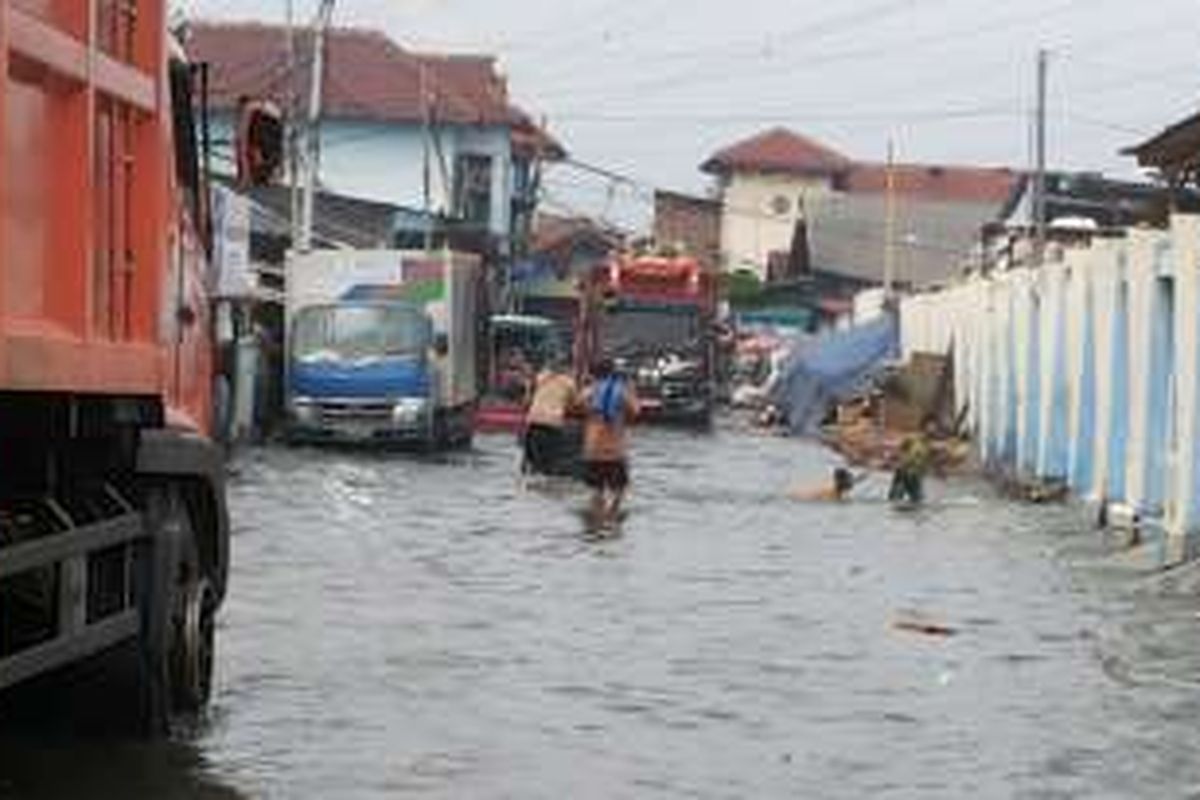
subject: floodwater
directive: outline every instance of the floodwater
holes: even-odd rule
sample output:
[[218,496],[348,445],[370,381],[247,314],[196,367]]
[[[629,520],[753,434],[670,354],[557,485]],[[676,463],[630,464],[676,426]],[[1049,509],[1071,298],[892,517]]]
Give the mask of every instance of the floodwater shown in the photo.
[[[825,476],[829,456],[810,444],[724,430],[711,437],[638,430],[630,513],[617,537],[597,538],[586,529],[583,494],[566,487],[526,489],[517,484],[511,439],[480,439],[474,452],[432,460],[400,455],[274,448],[245,453],[231,487],[236,526],[232,593],[222,616],[217,697],[208,719],[167,745],[141,745],[73,731],[6,733],[0,743],[0,798],[575,798],[1200,798],[1200,601],[1186,574],[1157,577],[1090,529],[1080,509],[1016,506],[979,483],[934,484],[928,509],[901,513],[881,502],[887,479],[875,476],[852,504],[812,505],[786,500],[788,487]],[[904,621],[948,627],[949,636],[905,629]]]

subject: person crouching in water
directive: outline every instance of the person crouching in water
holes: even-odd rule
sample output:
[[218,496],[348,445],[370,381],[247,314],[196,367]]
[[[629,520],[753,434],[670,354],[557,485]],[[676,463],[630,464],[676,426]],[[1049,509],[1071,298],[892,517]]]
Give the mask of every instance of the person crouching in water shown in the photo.
[[898,463],[894,473],[888,498],[892,502],[906,502],[914,505],[922,503],[924,499],[924,479],[929,469],[931,457],[928,441],[924,435],[916,434],[905,438],[901,444]]
[[626,427],[640,412],[638,400],[631,384],[615,372],[612,361],[604,358],[593,369],[593,381],[582,398],[586,413],[584,433],[584,480],[593,491],[592,511],[595,519],[614,519],[618,514],[629,479],[626,433]]
[[811,488],[802,488],[794,490],[790,495],[794,499],[809,502],[840,502],[848,499],[850,493],[858,482],[862,480],[863,476],[856,476],[844,467],[838,467],[833,470],[828,484]]
[[568,452],[566,426],[568,414],[578,405],[578,394],[575,380],[560,362],[552,361],[535,377],[525,421],[523,472],[544,475],[555,475],[563,472],[563,465]]

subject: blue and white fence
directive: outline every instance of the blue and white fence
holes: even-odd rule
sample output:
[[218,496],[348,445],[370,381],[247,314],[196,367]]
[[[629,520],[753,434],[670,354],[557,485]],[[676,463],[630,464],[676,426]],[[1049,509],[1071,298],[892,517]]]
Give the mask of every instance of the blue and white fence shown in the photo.
[[901,347],[906,357],[917,351],[953,354],[957,397],[986,464],[1030,478],[1065,479],[1076,492],[1093,501],[1128,507],[1143,520],[1159,522],[1167,533],[1168,557],[1175,561],[1196,554],[1200,530],[1200,216],[1174,216],[1168,230],[1132,230],[1122,239],[1096,239],[1090,246],[1070,249],[1040,268],[1019,268],[972,280],[948,290],[906,298],[901,305]]

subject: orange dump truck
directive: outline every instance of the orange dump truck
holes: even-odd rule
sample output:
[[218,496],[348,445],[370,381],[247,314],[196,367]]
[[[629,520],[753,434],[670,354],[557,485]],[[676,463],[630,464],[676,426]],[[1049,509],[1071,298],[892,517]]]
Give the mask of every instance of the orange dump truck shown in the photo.
[[603,356],[612,360],[617,370],[635,383],[644,420],[706,428],[711,423],[715,404],[716,342],[713,330],[718,308],[715,278],[690,257],[622,256],[594,269],[585,283],[585,300],[581,305],[581,321],[577,327],[576,362],[584,366]]
[[174,713],[198,710],[207,700],[211,683],[214,616],[227,588],[228,534],[221,452],[209,437],[213,353],[205,288],[208,192],[203,164],[204,70],[189,65],[167,31],[166,0],[0,0],[0,703],[20,693],[31,679],[126,647],[138,657],[112,660],[138,664],[130,707],[151,731],[164,727]]

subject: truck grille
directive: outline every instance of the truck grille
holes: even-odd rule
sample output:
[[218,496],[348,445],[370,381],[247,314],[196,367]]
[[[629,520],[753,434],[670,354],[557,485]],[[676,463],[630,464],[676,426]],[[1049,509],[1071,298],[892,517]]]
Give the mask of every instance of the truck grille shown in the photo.
[[340,402],[320,402],[319,408],[322,418],[331,421],[346,420],[390,422],[392,412],[392,404]]

